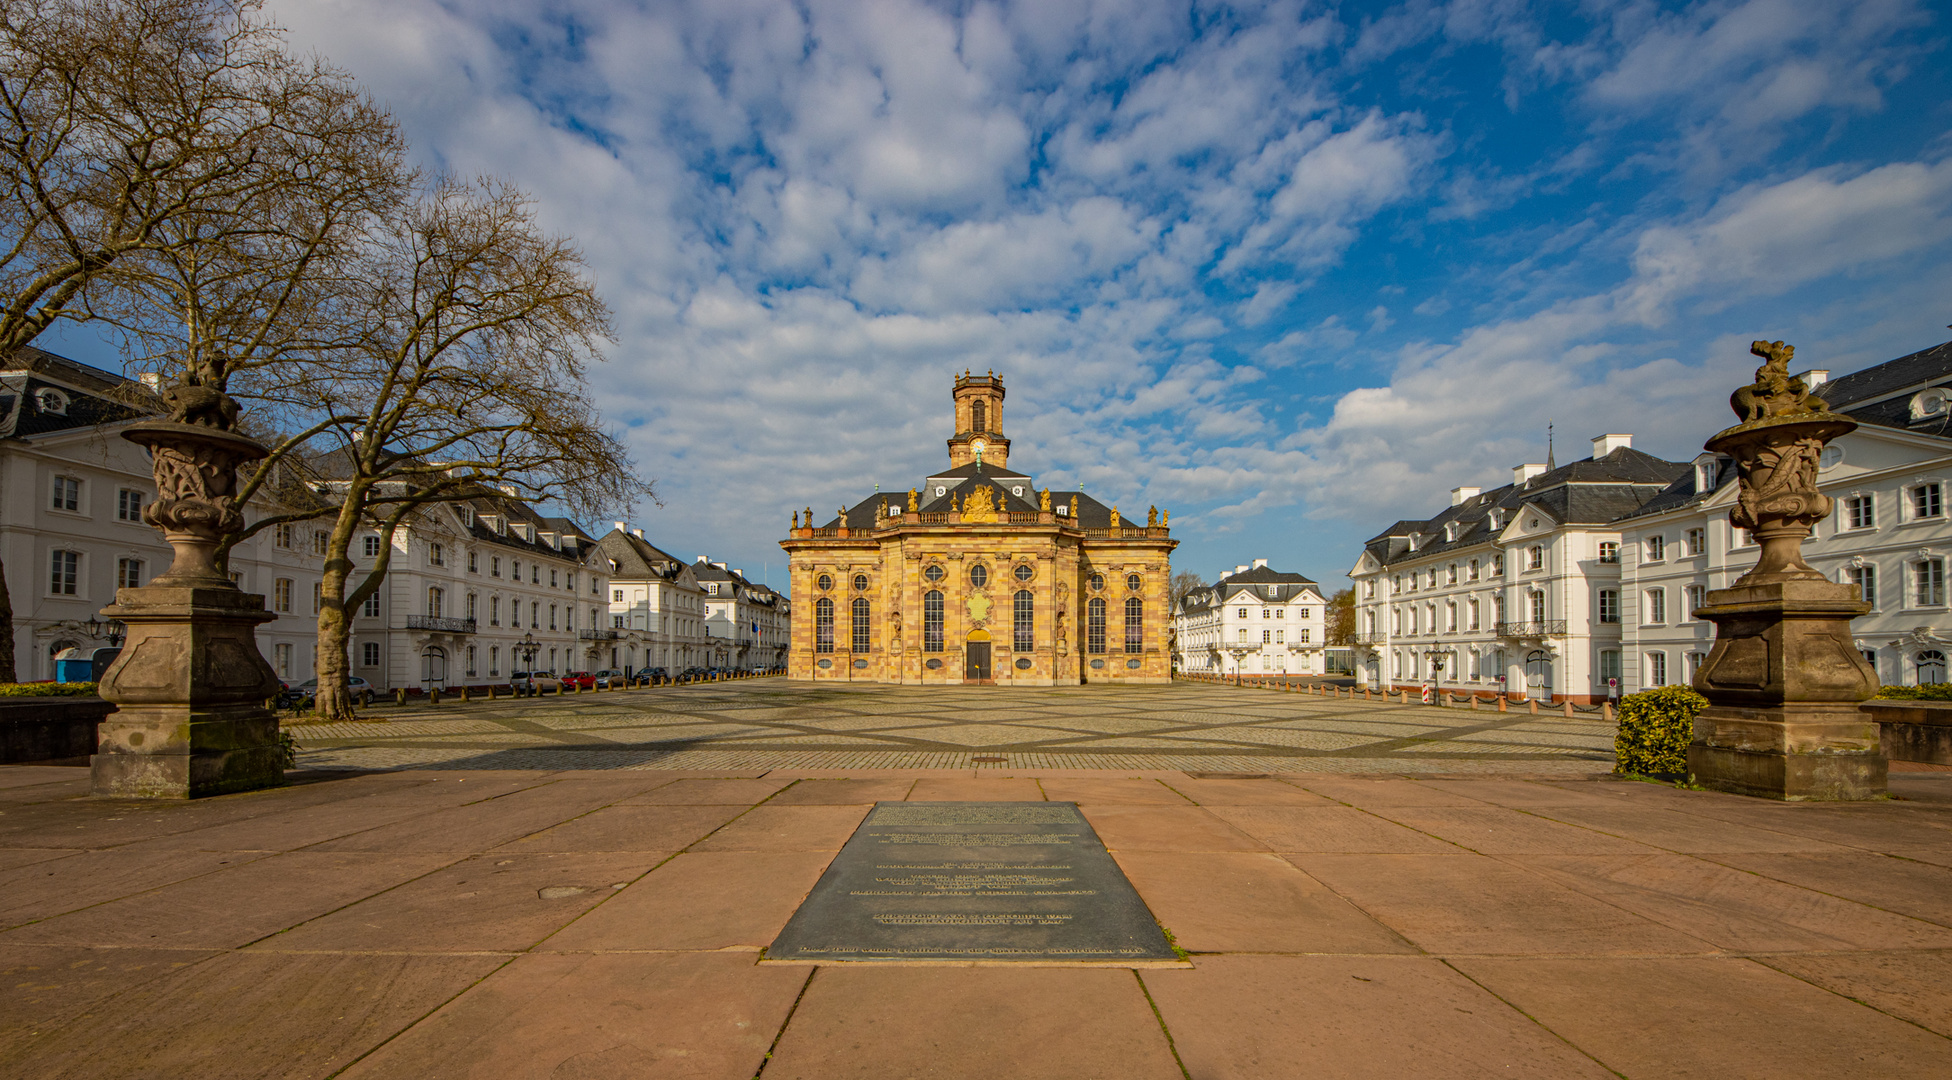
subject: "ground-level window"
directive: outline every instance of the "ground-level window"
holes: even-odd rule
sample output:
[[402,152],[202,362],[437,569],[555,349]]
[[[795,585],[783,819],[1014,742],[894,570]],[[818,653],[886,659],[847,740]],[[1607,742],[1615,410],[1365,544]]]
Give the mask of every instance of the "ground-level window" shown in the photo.
[[1603,687],[1610,680],[1621,678],[1621,654],[1619,650],[1601,650],[1598,655],[1598,677]]
[[466,653],[466,674],[470,677],[475,677],[477,674],[477,647],[473,646],[468,646]]
[[856,597],[851,606],[851,647],[853,652],[860,653],[870,651],[870,602],[865,598]]
[[293,646],[288,643],[279,643],[274,645],[274,665],[280,677],[288,679],[291,675],[293,652]]
[[834,651],[834,606],[831,599],[822,597],[815,603],[815,651],[819,653],[830,653]]
[[1665,652],[1655,651],[1646,654],[1646,673],[1645,686],[1650,687],[1658,687],[1667,685],[1667,656]]
[[1942,684],[1946,681],[1947,660],[1944,652],[1937,650],[1922,650],[1915,655],[1916,682],[1920,685]]
[[1016,651],[1032,651],[1034,647],[1034,596],[1030,590],[1021,590],[1015,593],[1013,603],[1014,639],[1013,644]]
[[1106,644],[1106,606],[1103,598],[1092,598],[1088,603],[1087,652],[1093,654],[1101,654],[1105,652]]
[[491,646],[489,652],[489,663],[488,676],[494,677],[499,675],[500,659],[500,648],[497,646]]
[[1143,653],[1144,605],[1142,600],[1136,596],[1127,598],[1125,605],[1125,628],[1124,651],[1128,653]]
[[944,605],[943,594],[936,590],[931,590],[923,597],[923,648],[925,652],[942,652],[944,648]]
[[380,661],[380,645],[376,642],[367,642],[362,644],[361,665],[367,667],[377,667]]

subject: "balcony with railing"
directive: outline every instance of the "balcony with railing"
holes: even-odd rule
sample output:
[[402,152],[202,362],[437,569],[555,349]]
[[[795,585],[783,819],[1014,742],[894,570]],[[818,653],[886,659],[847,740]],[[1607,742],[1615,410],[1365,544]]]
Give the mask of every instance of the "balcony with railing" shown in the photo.
[[578,632],[578,639],[588,641],[612,641],[620,639],[621,630],[608,628],[600,629],[585,629]]
[[1515,622],[1500,622],[1496,624],[1496,635],[1503,638],[1526,639],[1537,639],[1563,637],[1567,636],[1567,623],[1564,619],[1543,621]]
[[1380,645],[1389,640],[1389,634],[1379,631],[1353,634],[1352,643],[1359,645]]
[[407,620],[407,629],[459,634],[473,634],[477,632],[477,620],[470,618],[451,618],[421,615],[408,615]]

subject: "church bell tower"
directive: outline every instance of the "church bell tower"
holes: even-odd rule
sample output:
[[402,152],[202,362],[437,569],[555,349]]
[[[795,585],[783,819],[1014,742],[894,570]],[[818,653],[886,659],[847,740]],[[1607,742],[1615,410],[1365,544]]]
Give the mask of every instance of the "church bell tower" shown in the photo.
[[948,440],[951,467],[960,467],[980,460],[984,467],[1000,469],[1007,467],[1009,440],[1001,434],[1001,413],[1005,392],[1001,379],[991,371],[982,376],[974,376],[967,372],[955,380],[953,395],[955,408],[954,436]]

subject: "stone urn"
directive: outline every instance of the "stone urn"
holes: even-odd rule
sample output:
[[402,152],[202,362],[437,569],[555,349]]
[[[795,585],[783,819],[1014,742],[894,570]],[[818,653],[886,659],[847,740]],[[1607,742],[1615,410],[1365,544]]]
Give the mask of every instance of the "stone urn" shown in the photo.
[[1757,565],[1727,588],[1709,592],[1697,615],[1717,624],[1716,640],[1693,685],[1711,704],[1698,715],[1687,760],[1697,782],[1715,789],[1788,800],[1849,800],[1875,797],[1885,790],[1886,770],[1877,723],[1858,708],[1878,687],[1876,676],[1852,642],[1851,620],[1870,611],[1855,586],[1831,581],[1801,558],[1801,543],[1833,508],[1816,483],[1821,451],[1829,441],[1856,428],[1856,422],[1834,413],[1786,370],[1793,349],[1778,342],[1756,342],[1751,350],[1768,361],[1730,402],[1744,421],[1708,439],[1705,449],[1734,458],[1738,472],[1738,499],[1729,521],[1752,534],[1762,548]]
[[190,798],[275,786],[283,783],[283,753],[276,714],[265,704],[279,692],[279,679],[257,649],[255,629],[277,617],[265,609],[262,595],[246,594],[215,564],[220,538],[245,524],[234,495],[237,467],[266,456],[263,446],[218,424],[235,418],[235,403],[216,395],[228,407],[204,422],[182,407],[169,419],[137,422],[121,434],[150,450],[158,496],[142,513],[145,521],[161,530],[175,552],[171,567],[144,586],[118,589],[115,603],[101,613],[128,626],[123,651],[102,677],[99,695],[119,708],[99,725],[99,749],[92,759],[93,792],[98,796],[133,798]]

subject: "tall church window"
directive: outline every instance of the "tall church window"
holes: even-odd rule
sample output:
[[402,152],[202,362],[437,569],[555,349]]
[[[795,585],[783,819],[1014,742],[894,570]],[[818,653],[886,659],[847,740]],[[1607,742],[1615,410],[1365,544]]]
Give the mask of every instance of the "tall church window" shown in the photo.
[[944,610],[943,593],[932,589],[923,596],[923,648],[925,652],[942,652],[944,647]]
[[830,653],[834,651],[834,604],[830,598],[820,598],[815,604],[815,651],[821,653]]
[[1106,604],[1102,598],[1092,598],[1088,603],[1087,651],[1092,654],[1103,654],[1106,650]]
[[972,401],[972,431],[976,433],[984,433],[987,429],[987,402],[980,398]]
[[1143,651],[1144,607],[1143,601],[1139,596],[1128,597],[1125,603],[1125,629],[1124,652],[1129,653],[1139,653]]
[[1034,649],[1034,596],[1030,590],[1019,590],[1014,597],[1014,648],[1018,651],[1030,651]]
[[858,653],[870,651],[870,603],[865,597],[859,597],[852,602],[852,651]]

